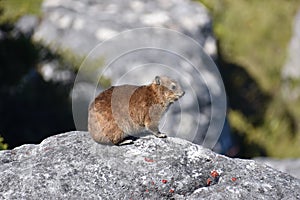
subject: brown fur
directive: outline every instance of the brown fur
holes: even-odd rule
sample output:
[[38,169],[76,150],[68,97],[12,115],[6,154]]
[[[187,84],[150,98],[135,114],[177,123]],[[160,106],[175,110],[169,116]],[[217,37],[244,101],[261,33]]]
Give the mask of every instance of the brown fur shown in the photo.
[[170,104],[179,99],[184,93],[176,82],[168,77],[161,77],[157,76],[152,84],[141,86],[128,85],[114,86],[100,93],[91,104],[89,108],[88,129],[91,135],[96,142],[104,144],[118,144],[124,141],[124,138],[130,135],[133,136],[138,136],[141,132],[146,131],[150,132],[158,137],[165,137],[165,135],[161,134],[158,129],[159,122],[161,118],[166,111]]

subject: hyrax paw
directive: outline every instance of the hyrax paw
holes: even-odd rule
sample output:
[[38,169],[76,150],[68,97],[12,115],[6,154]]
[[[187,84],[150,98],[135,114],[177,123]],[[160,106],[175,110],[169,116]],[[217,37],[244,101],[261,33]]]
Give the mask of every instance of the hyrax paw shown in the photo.
[[166,134],[160,133],[156,133],[155,136],[159,138],[166,138],[168,136]]

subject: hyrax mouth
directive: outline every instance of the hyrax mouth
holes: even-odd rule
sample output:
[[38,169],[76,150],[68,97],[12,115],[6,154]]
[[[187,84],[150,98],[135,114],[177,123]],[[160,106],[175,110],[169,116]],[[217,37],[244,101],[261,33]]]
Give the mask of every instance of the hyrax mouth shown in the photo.
[[184,91],[176,95],[177,99],[178,99],[183,96],[184,96],[185,92]]
[[174,101],[176,101],[183,96],[184,96],[185,92],[184,91],[175,95]]

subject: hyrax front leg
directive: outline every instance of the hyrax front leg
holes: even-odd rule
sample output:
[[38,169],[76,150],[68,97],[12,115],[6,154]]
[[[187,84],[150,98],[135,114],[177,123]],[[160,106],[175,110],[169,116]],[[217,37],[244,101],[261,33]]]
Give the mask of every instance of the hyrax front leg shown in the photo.
[[156,133],[157,132],[152,132],[156,137],[161,138],[165,138],[168,136],[165,134],[160,132]]
[[151,121],[148,125],[147,123],[146,126],[147,131],[148,131],[154,135],[159,138],[166,138],[167,136],[167,135],[160,132],[158,128],[158,123],[154,123],[152,122],[151,124]]
[[159,138],[163,138],[167,137],[166,134],[161,133],[158,128],[160,119],[161,118],[161,114],[163,110],[162,106],[158,104],[154,105],[152,105],[149,110],[149,114],[146,118],[145,125],[146,129],[154,135]]

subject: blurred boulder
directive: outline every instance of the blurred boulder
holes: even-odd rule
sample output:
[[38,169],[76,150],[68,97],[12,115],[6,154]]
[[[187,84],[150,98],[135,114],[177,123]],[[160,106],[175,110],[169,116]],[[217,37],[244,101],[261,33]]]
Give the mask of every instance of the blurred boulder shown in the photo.
[[144,27],[163,27],[172,29],[186,34],[194,39],[201,44],[206,52],[211,56],[215,56],[217,52],[215,40],[212,33],[212,21],[206,9],[201,4],[185,0],[177,0],[173,1],[157,0],[153,1],[141,0],[132,1],[104,0],[100,1],[96,0],[85,1],[71,0],[45,0],[42,7],[43,11],[43,18],[34,35],[35,40],[41,40],[55,49],[57,48],[70,49],[75,53],[85,55],[91,51],[96,45],[116,35],[122,31]]

